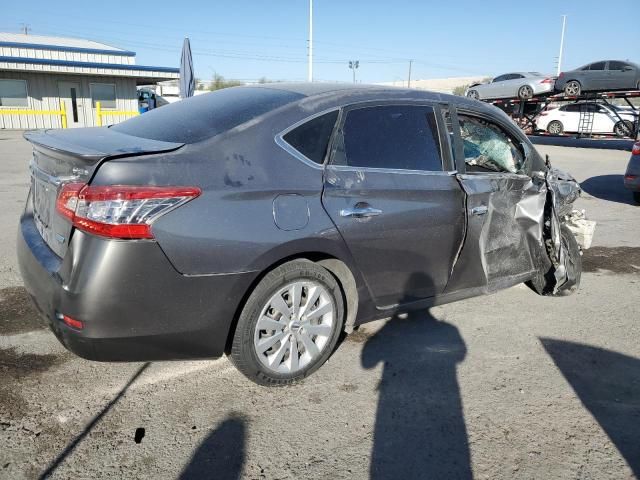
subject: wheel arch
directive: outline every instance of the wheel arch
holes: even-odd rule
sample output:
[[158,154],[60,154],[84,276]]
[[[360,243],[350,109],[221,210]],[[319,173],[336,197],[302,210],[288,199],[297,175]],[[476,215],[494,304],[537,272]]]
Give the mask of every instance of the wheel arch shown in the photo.
[[240,315],[249,297],[256,287],[269,272],[286,263],[298,260],[304,260],[316,263],[330,272],[339,284],[343,297],[343,302],[345,306],[345,316],[343,330],[347,333],[351,333],[356,320],[360,301],[356,278],[352,270],[345,261],[328,253],[320,251],[305,251],[292,254],[276,261],[261,270],[248,287],[237,307],[228,331],[225,346],[225,353],[229,354]]

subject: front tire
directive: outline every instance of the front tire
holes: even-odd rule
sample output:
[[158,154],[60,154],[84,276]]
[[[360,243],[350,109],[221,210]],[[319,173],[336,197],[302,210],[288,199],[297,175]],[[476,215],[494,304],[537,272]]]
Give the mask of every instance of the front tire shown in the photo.
[[305,378],[319,368],[330,356],[336,344],[343,326],[344,308],[342,292],[336,280],[330,272],[317,264],[306,260],[296,260],[282,265],[270,272],[261,280],[249,297],[240,315],[233,339],[230,358],[239,371],[251,380],[261,385],[278,386],[290,384]]
[[573,294],[579,287],[581,279],[582,267],[582,261],[581,250],[573,233],[564,223],[561,227],[561,241],[565,247],[568,258],[567,265],[568,270],[571,270],[570,275],[574,277],[574,280],[570,280],[559,288],[557,292],[553,293],[553,288],[555,284],[554,271],[553,266],[550,259],[546,256],[543,261],[543,265],[539,268],[535,275],[527,284],[532,290],[540,295],[547,296],[567,296]]
[[547,132],[553,135],[559,135],[563,133],[564,129],[563,125],[560,121],[554,120],[547,125]]
[[581,84],[577,81],[576,80],[572,80],[572,81],[567,82],[564,88],[564,91],[565,95],[570,96],[578,96],[582,93],[582,89]]

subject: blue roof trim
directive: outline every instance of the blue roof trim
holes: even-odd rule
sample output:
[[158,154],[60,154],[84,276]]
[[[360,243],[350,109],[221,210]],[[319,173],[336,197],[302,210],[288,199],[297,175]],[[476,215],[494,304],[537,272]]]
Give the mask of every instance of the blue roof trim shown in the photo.
[[115,64],[108,63],[86,62],[81,62],[61,60],[43,59],[20,57],[16,57],[0,56],[0,62],[22,63],[43,65],[62,66],[93,68],[102,68],[137,71],[154,71],[166,73],[179,73],[181,69],[170,67],[147,66],[141,65]]
[[54,50],[72,52],[101,54],[125,56],[134,56],[137,54],[133,51],[117,50],[110,50],[76,47],[52,45],[46,44],[36,44],[17,42],[8,42],[0,41],[0,47],[19,48],[27,48],[49,50]]

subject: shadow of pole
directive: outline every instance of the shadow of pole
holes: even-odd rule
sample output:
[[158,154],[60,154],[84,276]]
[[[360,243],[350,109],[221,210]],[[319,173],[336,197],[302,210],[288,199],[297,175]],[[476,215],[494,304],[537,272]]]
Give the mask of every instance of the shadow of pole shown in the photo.
[[233,414],[224,421],[203,440],[178,478],[182,480],[211,479],[222,480],[240,479],[245,460],[245,444],[246,430],[244,418],[237,414]]
[[124,395],[130,387],[142,374],[150,365],[150,363],[144,363],[136,372],[123,387],[119,392],[91,421],[80,434],[75,437],[55,459],[51,462],[43,473],[39,477],[41,480],[49,477],[64,461],[102,418],[107,413],[113,408]]
[[547,338],[540,338],[541,343],[583,404],[597,421],[624,458],[636,477],[640,476],[640,359],[635,358],[597,347]]
[[[370,466],[370,477],[376,479],[400,478],[405,479],[460,479],[472,478],[469,447],[456,368],[466,355],[466,346],[456,327],[433,317],[428,310],[409,314],[406,320],[392,319],[364,345],[361,364],[368,370],[383,362],[383,372],[378,388],[379,393]],[[430,280],[424,274],[415,273],[409,283],[423,285]]]

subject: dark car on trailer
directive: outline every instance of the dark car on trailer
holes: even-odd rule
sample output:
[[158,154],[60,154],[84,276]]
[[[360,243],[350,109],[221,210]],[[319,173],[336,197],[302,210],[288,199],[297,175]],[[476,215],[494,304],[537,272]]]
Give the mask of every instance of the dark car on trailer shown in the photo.
[[568,96],[579,96],[585,92],[594,91],[633,90],[640,90],[640,65],[629,61],[611,60],[604,60],[585,65],[574,70],[561,72],[555,82],[555,89],[564,93]]
[[309,375],[329,357],[342,331],[350,332],[363,322],[493,291],[526,281],[540,294],[559,295],[574,291],[580,280],[580,248],[565,223],[581,190],[573,178],[550,167],[503,112],[478,101],[421,91],[361,86],[279,84],[228,89],[175,103],[111,127],[29,132],[24,135],[33,145],[30,194],[19,225],[18,258],[25,285],[61,343],[76,354],[93,360],[120,361],[216,357],[226,353],[246,376],[262,384],[286,384]]

